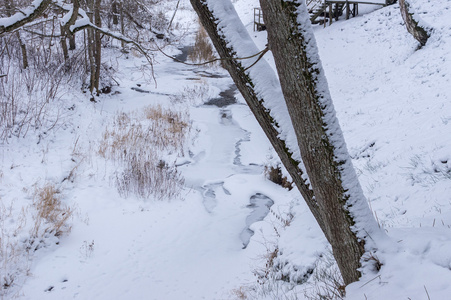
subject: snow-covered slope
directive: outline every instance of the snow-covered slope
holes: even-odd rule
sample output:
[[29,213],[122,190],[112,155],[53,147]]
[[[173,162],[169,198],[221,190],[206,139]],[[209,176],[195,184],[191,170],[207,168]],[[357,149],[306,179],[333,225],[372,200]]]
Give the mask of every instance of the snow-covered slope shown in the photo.
[[[141,58],[118,59],[120,73],[115,75],[122,84],[93,104],[75,88],[64,95],[59,106],[61,118],[55,130],[42,134],[31,132],[25,138],[9,140],[1,145],[0,195],[1,255],[0,276],[15,275],[11,286],[2,290],[2,298],[35,299],[233,299],[246,296],[250,299],[302,299],[312,297],[325,282],[318,282],[318,271],[334,270],[325,239],[296,190],[288,191],[264,179],[264,163],[275,163],[269,144],[239,95],[236,104],[224,107],[201,105],[229,88],[231,81],[222,69],[206,70],[180,64],[158,55],[155,67],[157,87],[149,80],[150,74]],[[451,294],[451,106],[451,13],[448,0],[412,1],[413,7],[434,30],[426,46],[418,50],[418,43],[405,31],[397,4],[345,21],[339,21],[328,27],[315,27],[315,33],[337,114],[360,181],[376,219],[394,242],[390,245],[384,245],[374,258],[383,264],[381,270],[364,274],[361,280],[345,288],[348,299],[449,299]],[[182,156],[149,148],[169,163],[175,162],[185,181],[179,197],[162,201],[131,196],[123,199],[114,184],[122,168],[117,162],[107,161],[97,152],[106,128],[114,128],[117,114],[143,111],[145,106],[158,106],[189,113],[191,131]],[[72,208],[71,233],[58,237],[44,234],[28,248],[33,223],[35,190],[50,182],[58,188],[61,201]],[[260,48],[266,44],[265,33],[252,32],[253,7],[258,5],[254,0],[236,0],[234,4],[247,29]],[[195,25],[193,12],[188,10],[188,1],[184,1],[179,17]],[[306,283],[294,287],[288,280]],[[270,214],[266,208],[273,203]],[[193,43],[188,37],[184,44]]]

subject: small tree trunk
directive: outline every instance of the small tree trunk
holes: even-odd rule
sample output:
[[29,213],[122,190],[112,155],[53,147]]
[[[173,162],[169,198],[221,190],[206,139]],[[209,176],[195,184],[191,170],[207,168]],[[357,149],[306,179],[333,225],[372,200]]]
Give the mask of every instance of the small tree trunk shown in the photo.
[[75,50],[76,48],[75,34],[73,33],[74,34],[70,34],[69,37],[69,50]]
[[[101,35],[100,31],[96,30],[94,33],[95,48],[94,56],[95,66],[94,83],[94,87],[98,95],[100,92],[99,86],[100,84],[101,62]],[[101,0],[95,0],[94,11],[94,25],[98,27],[99,29],[102,25],[101,23],[100,10]]]
[[119,20],[118,15],[119,15],[118,4],[116,0],[112,2],[112,19],[113,25],[117,25],[119,24]]
[[[73,25],[77,19],[78,15],[79,7],[80,9],[80,4],[79,0],[72,0],[73,4],[73,13],[71,17],[66,26],[68,26]],[[65,29],[68,34],[69,42],[69,50],[75,50],[76,48],[76,46],[75,33],[70,32],[70,29],[67,27]]]
[[90,93],[93,94],[95,87],[95,59],[94,61],[95,52],[94,47],[95,49],[94,37],[94,33],[92,28],[88,28],[87,31],[87,49],[88,51],[87,56],[89,61],[90,79],[90,84],[89,89],[90,87]]
[[[66,63],[69,58],[68,49],[66,39],[66,33],[64,27],[65,26],[60,26],[60,42],[63,53],[64,61],[65,59]],[[67,66],[69,66],[68,64]]]
[[17,37],[20,45],[22,57],[22,67],[23,69],[27,69],[28,67],[28,58],[27,53],[26,46],[23,42],[21,38],[19,30],[18,32],[17,30],[16,35]]
[[[124,37],[125,33],[125,24],[123,8],[123,3],[121,0],[120,5],[120,17],[121,29],[121,33]],[[121,47],[124,51],[126,43],[123,41],[121,41]]]
[[171,19],[169,23],[168,28],[169,30],[172,26],[172,24],[174,19],[180,3],[180,0],[177,1],[179,2],[177,2],[175,10]]
[[402,17],[406,25],[407,31],[423,46],[425,45],[430,36],[429,32],[428,32],[427,28],[420,26],[421,19],[411,11],[409,0],[399,0],[400,9]]

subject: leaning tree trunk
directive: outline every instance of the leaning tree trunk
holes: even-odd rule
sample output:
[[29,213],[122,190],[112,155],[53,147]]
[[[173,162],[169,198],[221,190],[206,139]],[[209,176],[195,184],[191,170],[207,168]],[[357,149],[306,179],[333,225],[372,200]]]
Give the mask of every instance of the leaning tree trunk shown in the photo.
[[273,54],[282,89],[296,134],[301,153],[326,229],[326,234],[332,247],[334,255],[346,285],[360,278],[360,261],[365,250],[366,225],[358,220],[364,216],[373,219],[353,168],[333,106],[324,72],[322,68],[306,5],[304,0],[285,1],[260,0],[266,26],[267,26],[269,47]]
[[430,36],[427,28],[421,25],[421,19],[411,11],[409,0],[399,0],[399,3],[402,17],[406,25],[407,31],[423,46],[425,45]]
[[[316,45],[311,43],[312,35],[306,41],[303,33],[296,29],[299,25],[296,20],[298,3],[287,2],[273,3],[264,2],[266,14],[274,14],[272,21],[267,20],[275,28],[271,29],[272,34],[280,32],[284,38],[271,36],[270,45],[273,51],[279,46],[275,54],[281,78],[285,76],[282,86],[285,95],[272,94],[270,90],[261,87],[272,83],[271,68],[260,68],[264,62],[248,63],[236,55],[249,54],[243,49],[248,49],[251,43],[256,48],[237,15],[230,0],[191,0],[192,4],[231,76],[289,172],[328,240],[332,245],[334,254],[346,284],[358,280],[360,274],[357,270],[366,245],[370,249],[374,244],[365,239],[370,235],[375,240],[383,236],[377,225],[364,197],[349,158],[327,89],[327,85],[318,59],[317,68],[308,68],[310,63],[303,47],[310,47],[316,52]],[[292,118],[291,130],[295,131],[302,159],[308,161],[307,175],[313,188],[313,192],[306,181],[299,160],[293,159],[292,144],[281,138],[279,125],[287,120],[274,117],[273,111],[267,107],[284,101],[284,95]],[[316,86],[320,78],[325,85]],[[308,14],[304,18],[308,23]],[[322,94],[315,93],[324,90]],[[299,83],[299,76],[303,77]],[[296,87],[289,87],[290,83]]]
[[[235,51],[228,41],[226,36],[219,29],[217,19],[204,1],[200,0],[191,0],[191,4],[197,13],[202,24],[209,35],[218,53],[222,59],[223,66],[227,69],[238,89],[243,96],[253,114],[268,138],[291,177],[296,186],[299,190],[313,214],[317,220],[319,225],[324,231],[325,227],[324,223],[321,219],[318,206],[316,202],[312,191],[303,177],[303,173],[299,166],[302,163],[296,159],[288,148],[286,141],[280,138],[278,125],[276,120],[271,115],[271,110],[264,106],[265,98],[257,94],[256,87],[260,84],[266,85],[268,82],[259,80],[247,71],[243,61],[235,58]],[[274,71],[269,67],[264,71],[268,74]],[[277,79],[274,73],[274,80],[278,80]]]

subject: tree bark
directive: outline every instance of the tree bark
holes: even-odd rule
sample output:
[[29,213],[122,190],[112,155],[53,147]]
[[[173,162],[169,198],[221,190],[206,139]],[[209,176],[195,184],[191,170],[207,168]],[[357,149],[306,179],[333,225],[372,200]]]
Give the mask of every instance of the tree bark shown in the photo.
[[[63,53],[63,56],[66,63],[67,63],[68,59],[69,59],[69,55],[68,50],[66,39],[66,34],[64,26],[60,26],[60,42]],[[65,65],[68,67],[70,67],[70,65],[68,64]]]
[[28,67],[28,57],[26,47],[26,45],[24,44],[19,31],[17,31],[16,34],[17,37],[20,45],[22,56],[22,67],[23,69],[27,69]]
[[426,43],[430,36],[428,29],[420,25],[420,21],[419,17],[415,15],[411,10],[409,0],[399,0],[400,9],[402,17],[406,25],[407,30],[423,47]]
[[118,25],[119,23],[119,19],[118,17],[119,13],[118,6],[118,2],[115,0],[112,3],[112,21],[113,25]]
[[[303,18],[307,24],[302,24],[297,20],[303,15],[308,16],[306,5],[296,1],[289,2],[266,0],[260,0],[265,22],[267,26],[269,47],[273,54],[285,99],[296,134],[301,153],[325,226],[326,234],[332,247],[334,255],[346,285],[358,280],[360,276],[360,260],[365,251],[365,240],[359,238],[351,228],[355,225],[353,214],[348,208],[348,200],[352,197],[358,197],[352,202],[367,202],[359,186],[354,186],[355,191],[349,191],[349,187],[344,183],[343,178],[351,176],[357,181],[357,177],[350,161],[341,131],[338,124],[328,90],[327,83],[319,60],[312,30],[305,28],[311,26],[307,18]],[[298,8],[305,11],[299,12]]]
[[[101,49],[102,51],[101,42],[101,33],[98,29],[94,33],[95,48],[94,55],[95,68],[94,83],[94,87],[96,90],[97,94],[101,93],[99,87],[100,83],[101,63]],[[101,0],[95,0],[94,9],[94,25],[100,29],[102,25],[100,13]]]
[[290,174],[331,245],[344,280],[347,285],[361,277],[358,269],[367,244],[369,250],[375,244],[366,239],[369,235],[376,240],[383,236],[377,225],[364,197],[348,154],[340,128],[337,122],[323,71],[319,59],[313,65],[305,48],[311,49],[318,54],[313,35],[306,37],[299,26],[297,9],[303,2],[305,13],[304,18],[310,27],[309,18],[303,0],[283,1],[262,0],[261,5],[264,9],[265,23],[268,27],[269,47],[273,52],[284,96],[279,101],[286,101],[302,158],[313,190],[306,184],[300,168],[300,162],[293,159],[284,141],[280,138],[277,123],[266,106],[265,94],[262,99],[255,90],[256,84],[266,81],[266,74],[258,74],[244,67],[236,55],[233,45],[239,47],[239,43],[247,43],[250,37],[243,37],[244,33],[231,32],[230,30],[245,31],[244,26],[237,26],[232,22],[240,22],[237,17],[228,17],[223,20],[215,17],[230,14],[234,6],[221,2],[226,0],[190,0],[193,6],[232,78]]

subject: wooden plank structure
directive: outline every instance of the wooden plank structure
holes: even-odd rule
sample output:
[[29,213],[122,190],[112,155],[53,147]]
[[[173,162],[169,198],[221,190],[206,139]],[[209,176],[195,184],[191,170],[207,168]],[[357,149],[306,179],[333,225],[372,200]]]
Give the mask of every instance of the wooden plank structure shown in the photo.
[[373,5],[377,5],[386,6],[389,1],[390,0],[386,0],[385,3],[370,2],[366,1],[352,0],[326,0],[320,5],[315,7],[311,12],[311,20],[312,24],[324,24],[325,27],[328,19],[331,26],[334,18],[338,22],[339,17],[345,14],[345,20],[349,19],[351,16],[354,17],[358,15],[358,8],[359,4]]
[[[373,2],[366,0],[307,0],[307,6],[309,7],[310,19],[313,24],[324,24],[325,27],[327,23],[327,20],[330,26],[334,19],[338,22],[339,17],[345,14],[345,20],[349,19],[351,16],[354,17],[358,15],[358,8],[359,4],[376,5],[386,6],[394,3],[397,0],[387,0],[383,3],[377,2]],[[260,8],[254,8],[254,31],[259,31],[266,30],[266,26],[264,23],[262,12]]]
[[261,31],[266,30],[266,25],[264,24],[263,15],[261,8],[254,8],[254,31]]

